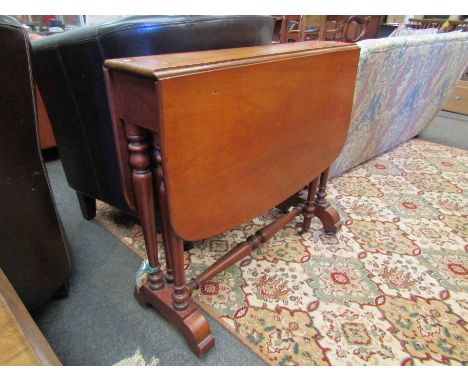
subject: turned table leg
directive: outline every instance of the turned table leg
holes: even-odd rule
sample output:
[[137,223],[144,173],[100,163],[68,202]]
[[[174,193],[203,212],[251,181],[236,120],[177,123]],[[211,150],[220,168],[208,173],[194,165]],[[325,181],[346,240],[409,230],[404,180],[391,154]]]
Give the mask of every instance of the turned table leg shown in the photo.
[[170,228],[168,217],[168,213],[163,175],[161,163],[161,156],[159,148],[155,145],[153,151],[153,158],[155,165],[156,189],[158,196],[158,200],[160,212],[161,227],[166,261],[166,272],[165,277],[167,282],[171,283],[174,281],[172,256],[168,235]]
[[318,177],[312,181],[308,186],[307,198],[305,208],[303,214],[304,218],[302,226],[301,234],[307,232],[310,228],[311,221],[314,216],[315,205],[315,201],[316,193],[319,179]]
[[172,230],[169,230],[168,235],[168,239],[172,258],[174,278],[173,294],[172,296],[174,309],[181,311],[187,308],[191,299],[185,280],[184,259],[183,241],[179,238],[176,235]]
[[[184,336],[190,348],[197,356],[201,356],[207,352],[214,346],[215,340],[212,334],[208,323],[193,302],[191,296],[191,291],[185,283],[184,256],[183,240],[179,238],[171,228],[169,221],[168,207],[160,151],[155,143],[152,154],[154,168],[152,180],[150,171],[147,177],[149,184],[153,183],[158,199],[158,205],[161,218],[162,233],[166,258],[166,282],[164,286],[164,278],[159,267],[159,261],[149,263],[152,267],[157,264],[161,288],[155,290],[151,279],[139,289],[135,289],[134,294],[138,302],[144,306],[150,305],[175,325]],[[134,182],[135,194],[137,201],[137,206],[140,213],[146,242],[152,245],[147,246],[148,258],[153,257],[153,248],[152,244],[156,245],[156,229],[154,215],[154,199],[148,197],[152,195],[146,183],[145,193],[147,197],[140,203],[141,186]],[[142,165],[134,158],[133,168],[145,168],[150,165],[149,160]],[[130,142],[141,144],[142,141],[134,138],[134,134],[126,136]],[[144,150],[132,148],[136,153],[147,152],[147,145]],[[154,218],[144,218],[147,211],[153,211],[153,215],[149,212],[147,213]]]
[[140,218],[147,250],[148,260],[152,270],[148,277],[149,283],[149,287],[154,290],[158,290],[164,287],[164,277],[160,267],[157,244],[157,237],[153,182],[153,178],[150,166],[151,162],[149,152],[149,147],[145,130],[128,122],[125,126],[126,137],[128,141],[129,159],[130,165],[132,169],[132,180],[135,196],[137,208]]
[[336,234],[340,229],[342,224],[338,212],[330,204],[326,199],[327,194],[326,192],[326,188],[329,176],[329,167],[320,175],[320,183],[315,202],[314,215],[321,220],[324,228],[325,232],[330,233]]

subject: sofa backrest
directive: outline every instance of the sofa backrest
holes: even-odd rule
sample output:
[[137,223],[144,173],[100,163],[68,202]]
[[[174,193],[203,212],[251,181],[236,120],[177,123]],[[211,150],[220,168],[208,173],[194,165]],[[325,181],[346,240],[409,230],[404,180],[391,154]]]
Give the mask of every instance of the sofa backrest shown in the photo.
[[331,176],[336,176],[367,160],[372,158],[418,135],[429,123],[440,109],[468,64],[468,33],[454,32],[450,33],[386,38],[357,42],[361,49],[350,127],[346,143],[340,155],[334,163],[331,170]]
[[90,197],[99,199],[121,209],[127,209],[122,195],[102,66],[106,59],[180,52],[271,44],[273,22],[271,16],[127,16],[120,19],[102,24],[89,26],[33,41],[33,61],[34,73],[46,107],[57,141],[58,149],[69,185],[76,190]]

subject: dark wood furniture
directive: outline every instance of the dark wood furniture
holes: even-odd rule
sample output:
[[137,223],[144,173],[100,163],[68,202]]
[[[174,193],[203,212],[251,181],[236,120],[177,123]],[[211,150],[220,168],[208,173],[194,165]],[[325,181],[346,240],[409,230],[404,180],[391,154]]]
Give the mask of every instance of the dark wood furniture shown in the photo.
[[[345,15],[313,16],[295,15],[284,15],[280,16],[273,16],[275,22],[280,24],[277,42],[282,43],[319,40],[326,41],[357,42],[364,39],[377,38],[380,26],[381,16]],[[313,25],[314,29],[308,29]]]
[[464,32],[468,31],[468,21],[461,20],[445,19],[433,18],[435,19],[427,19],[411,18],[405,26],[408,28],[417,29],[423,29],[436,28],[438,29],[438,33],[442,33],[456,31],[460,31]]
[[319,40],[328,41],[356,42],[365,39],[376,38],[378,35],[380,24],[381,16],[347,15],[328,15],[325,19],[320,32]]
[[[110,102],[123,191],[129,206],[140,214],[151,268],[147,283],[134,293],[141,305],[149,304],[179,327],[192,350],[199,356],[214,346],[214,340],[207,322],[192,301],[191,293],[217,274],[257,249],[296,216],[304,215],[302,230],[307,231],[314,216],[320,217],[327,231],[335,231],[339,226],[337,213],[326,201],[326,188],[328,169],[343,147],[348,132],[359,53],[357,45],[332,42],[304,42],[299,43],[109,60],[105,62],[107,90]],[[205,239],[233,228],[269,210],[306,186],[309,190],[307,199],[233,248],[206,270],[187,283],[185,278],[183,242]],[[165,276],[161,270],[156,241],[156,213],[160,215],[167,266]]]
[[300,15],[277,15],[272,16],[275,22],[275,24],[279,23],[280,27],[279,28],[278,38],[277,42],[282,44],[288,42],[288,35],[289,29],[288,24],[292,23],[293,24],[297,24],[299,21],[301,17]]
[[278,43],[280,43],[310,41],[317,40],[320,32],[320,26],[322,25],[324,16],[287,15],[282,15],[280,16],[273,16],[274,22],[280,24],[278,35]]
[[448,20],[449,27],[447,31],[457,31],[468,32],[468,21],[466,20],[462,21],[452,20]]
[[468,31],[468,21],[461,20],[445,19],[436,19],[438,18],[431,19],[427,19],[411,18],[406,25],[406,27],[414,29],[422,29],[435,28],[439,29],[439,33],[445,32],[460,31],[464,32]]
[[47,366],[61,365],[59,360],[29,314],[27,310],[1,269],[0,270],[0,366],[32,366],[49,365]]
[[429,19],[413,18],[409,18],[408,23],[407,22],[406,27],[414,29],[424,29],[435,28],[440,29],[443,24],[447,22],[447,19]]

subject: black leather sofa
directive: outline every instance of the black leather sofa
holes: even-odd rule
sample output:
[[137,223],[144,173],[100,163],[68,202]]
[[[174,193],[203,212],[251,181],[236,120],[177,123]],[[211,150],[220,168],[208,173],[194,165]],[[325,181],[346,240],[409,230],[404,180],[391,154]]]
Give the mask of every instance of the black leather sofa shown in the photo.
[[273,22],[271,16],[128,16],[109,23],[86,27],[38,40],[33,42],[33,65],[35,77],[44,100],[54,132],[68,183],[77,193],[84,217],[91,220],[95,215],[95,200],[98,199],[130,213],[122,195],[103,75],[102,65],[105,59],[179,52],[216,49],[271,44]]
[[30,63],[30,47],[27,33],[12,17],[0,16],[0,39],[1,43],[0,56],[2,67],[0,72],[0,215],[2,223],[0,231],[0,266],[27,308],[33,310],[58,292],[65,296],[68,292],[68,279],[70,271],[70,260],[65,236],[55,206],[38,143],[34,89]]

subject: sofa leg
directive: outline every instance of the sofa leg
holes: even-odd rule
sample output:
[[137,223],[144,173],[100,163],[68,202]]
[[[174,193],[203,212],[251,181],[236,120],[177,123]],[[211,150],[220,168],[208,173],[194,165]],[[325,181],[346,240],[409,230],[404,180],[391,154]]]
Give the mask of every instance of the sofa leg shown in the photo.
[[84,219],[89,220],[93,219],[96,215],[96,199],[92,198],[89,197],[79,192],[76,192],[78,199],[81,211],[84,218]]

